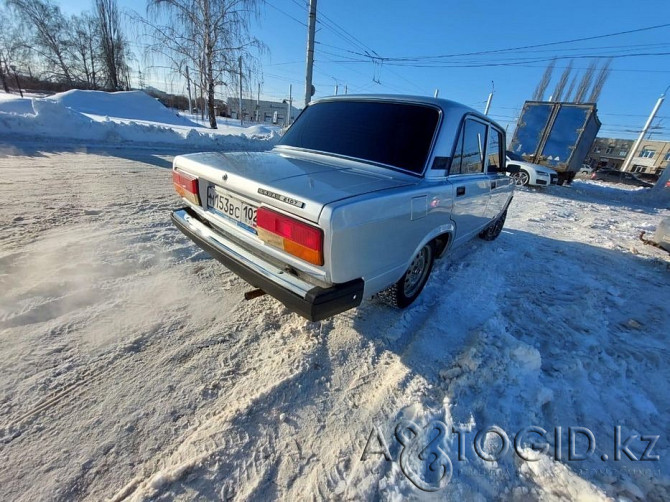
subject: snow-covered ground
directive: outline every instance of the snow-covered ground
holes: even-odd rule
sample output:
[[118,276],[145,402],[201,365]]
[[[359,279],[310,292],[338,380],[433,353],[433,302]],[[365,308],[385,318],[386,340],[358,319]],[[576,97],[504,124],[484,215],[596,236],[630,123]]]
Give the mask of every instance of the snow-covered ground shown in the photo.
[[271,148],[279,139],[279,127],[258,124],[241,127],[238,122],[222,120],[221,126],[215,130],[207,128],[166,108],[155,99],[140,91],[108,93],[97,91],[72,90],[47,97],[27,96],[23,99],[16,95],[0,94],[0,137],[17,141],[47,141],[56,145],[80,145],[84,142],[88,145],[106,146],[135,147],[146,145],[183,149],[234,149],[263,150]]
[[[670,500],[670,370],[669,255],[638,240],[641,230],[650,232],[669,211],[647,205],[643,194],[586,182],[540,191],[518,189],[503,234],[495,242],[472,241],[440,261],[418,302],[406,311],[397,311],[376,298],[328,321],[311,323],[289,312],[269,296],[246,302],[241,297],[250,287],[189,242],[170,224],[169,213],[180,204],[172,189],[168,158],[158,151],[111,148],[83,152],[46,146],[4,145],[0,159],[0,290],[0,497],[4,500],[54,500],[327,499],[569,500]],[[452,464],[452,477],[438,492],[420,492],[401,468],[405,453],[393,431],[401,419],[471,429],[464,444],[466,460],[458,461],[458,436],[452,433],[442,447]],[[545,428],[549,440],[561,426],[562,462],[555,461],[553,446],[531,463],[514,454],[514,434],[529,425]],[[495,463],[478,459],[471,446],[475,432],[496,424],[511,438],[510,450]],[[621,426],[623,440],[632,435],[661,436],[650,453],[659,461],[615,461],[614,427]],[[597,441],[590,460],[569,461],[568,427],[588,427]],[[625,444],[640,459],[646,444],[638,437]],[[447,464],[433,442],[432,447],[437,468]],[[587,450],[583,434],[576,441],[579,454]],[[391,461],[379,452],[387,442]],[[419,477],[435,475],[424,468]],[[494,439],[486,450],[496,452]]]

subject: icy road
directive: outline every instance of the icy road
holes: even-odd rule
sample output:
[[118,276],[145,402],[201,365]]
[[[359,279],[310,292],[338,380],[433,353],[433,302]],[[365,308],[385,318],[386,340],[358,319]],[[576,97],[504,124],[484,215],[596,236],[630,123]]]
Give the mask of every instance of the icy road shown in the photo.
[[[670,500],[670,313],[669,255],[638,240],[641,230],[651,231],[669,211],[646,206],[640,193],[583,182],[543,191],[517,190],[503,235],[495,242],[473,241],[439,262],[420,300],[408,311],[397,311],[377,299],[326,322],[312,324],[292,314],[269,296],[246,303],[241,297],[250,287],[188,242],[169,222],[170,210],[180,204],[171,186],[170,158],[149,151],[99,150],[90,153],[3,147],[0,164],[0,500],[283,499],[287,500],[436,498],[454,500],[615,498]],[[409,468],[395,427],[418,424],[417,444],[432,446],[437,470]],[[526,450],[526,461],[514,449],[516,433],[534,425],[546,431],[543,451]],[[487,434],[477,454],[475,434],[495,425],[506,435]],[[570,460],[569,428],[578,428],[575,457]],[[437,423],[447,425],[431,437],[423,427]]]

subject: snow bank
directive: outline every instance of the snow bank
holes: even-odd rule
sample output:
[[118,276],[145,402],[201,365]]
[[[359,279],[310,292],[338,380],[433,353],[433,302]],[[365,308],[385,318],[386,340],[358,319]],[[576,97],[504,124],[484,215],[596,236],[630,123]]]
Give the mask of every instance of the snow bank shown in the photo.
[[278,132],[266,126],[240,127],[227,127],[219,131],[204,128],[182,117],[177,116],[143,92],[130,92],[106,93],[98,91],[70,91],[47,98],[0,99],[0,138],[57,142],[61,144],[98,144],[122,146],[162,145],[182,149],[266,150],[272,148],[279,138]]
[[170,125],[200,127],[198,124],[178,115],[164,106],[158,101],[142,91],[116,92],[110,93],[98,91],[72,90],[46,98],[49,100],[62,105],[80,113],[134,120],[150,121]]

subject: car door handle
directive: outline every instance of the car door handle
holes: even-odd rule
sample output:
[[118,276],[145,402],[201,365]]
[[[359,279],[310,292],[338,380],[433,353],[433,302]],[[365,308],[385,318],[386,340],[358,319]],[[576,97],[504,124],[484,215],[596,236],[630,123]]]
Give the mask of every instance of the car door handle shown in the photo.
[[461,196],[465,194],[466,190],[464,186],[459,186],[461,187],[457,187],[456,191],[456,195],[459,196]]

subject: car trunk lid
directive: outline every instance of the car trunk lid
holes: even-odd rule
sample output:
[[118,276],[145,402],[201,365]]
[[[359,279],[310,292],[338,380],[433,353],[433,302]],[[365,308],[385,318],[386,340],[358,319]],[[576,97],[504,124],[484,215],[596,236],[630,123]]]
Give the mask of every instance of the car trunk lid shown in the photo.
[[258,204],[266,204],[317,223],[321,211],[326,204],[367,193],[415,184],[418,178],[372,165],[346,159],[334,158],[307,152],[273,151],[274,152],[202,153],[179,156],[174,159],[174,166],[231,192],[242,195]]

